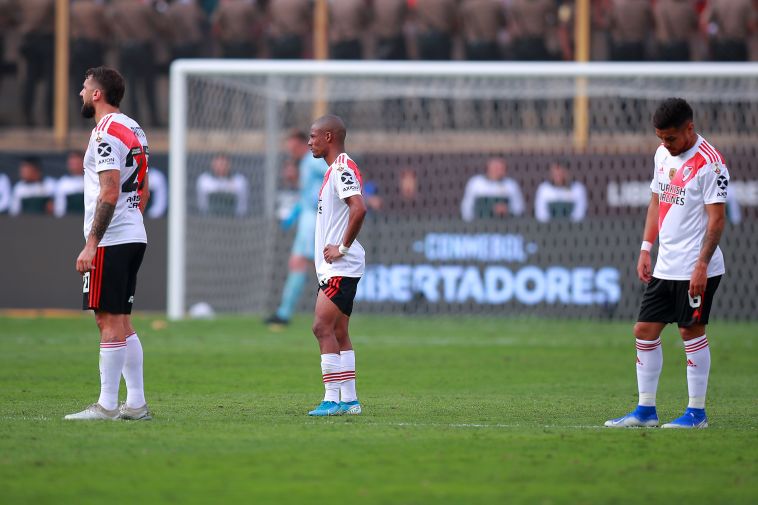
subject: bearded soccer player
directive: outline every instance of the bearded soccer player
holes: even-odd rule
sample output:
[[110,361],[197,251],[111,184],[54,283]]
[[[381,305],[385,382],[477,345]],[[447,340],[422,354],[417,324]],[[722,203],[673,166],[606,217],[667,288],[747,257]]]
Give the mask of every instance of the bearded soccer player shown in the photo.
[[319,344],[321,356],[321,365],[325,394],[323,401],[313,410],[308,413],[312,416],[357,415],[363,411],[357,397],[355,382],[355,357],[348,331],[349,322],[358,283],[365,270],[365,251],[356,239],[365,217],[366,207],[362,194],[362,178],[357,165],[345,152],[346,127],[340,117],[333,115],[327,115],[320,118],[312,125],[308,144],[315,158],[323,158],[329,166],[319,194],[315,233],[315,265],[319,286],[313,326],[313,332]]
[[[80,412],[64,416],[68,420],[146,420],[151,418],[145,399],[143,385],[143,354],[141,344],[130,319],[136,286],[137,274],[145,252],[147,239],[142,215],[148,200],[147,174],[148,148],[146,136],[138,123],[118,110],[125,91],[124,78],[115,70],[104,66],[87,70],[80,95],[83,101],[82,114],[85,118],[94,118],[97,126],[93,129],[84,160],[85,202],[84,234],[86,242],[76,261],[76,270],[83,276],[83,310],[93,310],[100,333],[100,395],[98,401]],[[126,403],[118,406],[118,394],[122,373],[127,387]]]
[[[684,344],[689,403],[683,415],[666,424],[662,428],[705,428],[709,425],[704,407],[711,359],[706,330],[713,298],[725,269],[722,253],[718,246],[725,223],[725,206],[729,176],[728,170],[720,153],[695,131],[692,108],[684,99],[671,98],[664,101],[654,113],[653,122],[656,134],[662,142],[655,154],[652,191],[637,268],[638,278],[647,284],[634,332],[636,338],[637,358],[636,362],[639,399],[637,408],[625,416],[607,421],[605,427],[651,427],[659,424],[656,408],[656,392],[663,361],[660,334],[667,323],[677,323]],[[657,236],[660,251],[652,274],[650,249]]]

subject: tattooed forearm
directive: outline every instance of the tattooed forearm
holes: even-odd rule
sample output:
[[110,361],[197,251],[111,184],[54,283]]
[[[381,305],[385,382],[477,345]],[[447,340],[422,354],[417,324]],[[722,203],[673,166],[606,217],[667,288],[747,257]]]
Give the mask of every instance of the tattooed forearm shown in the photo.
[[700,254],[699,260],[709,263],[719,243],[723,228],[724,227],[713,229],[709,227],[706,232]]
[[115,209],[115,205],[110,203],[99,200],[96,209],[92,227],[90,233],[90,237],[94,237],[98,244],[103,237],[112,219]]
[[698,259],[706,264],[709,263],[719,243],[725,224],[725,219],[724,204],[716,205],[707,206],[708,212],[708,219],[707,228],[701,248],[700,254]]

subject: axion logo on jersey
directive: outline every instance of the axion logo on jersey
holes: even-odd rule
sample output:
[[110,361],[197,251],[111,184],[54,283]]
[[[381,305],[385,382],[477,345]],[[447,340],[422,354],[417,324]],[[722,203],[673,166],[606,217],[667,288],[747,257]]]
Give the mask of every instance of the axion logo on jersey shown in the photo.
[[351,173],[347,172],[341,174],[341,180],[343,184],[347,185],[351,185],[355,183],[355,181]]
[[100,143],[97,148],[98,154],[99,156],[103,157],[111,155],[112,150],[111,146],[107,143]]
[[721,175],[722,176],[719,176],[716,182],[718,187],[722,190],[726,189],[728,185],[728,180],[725,176]]

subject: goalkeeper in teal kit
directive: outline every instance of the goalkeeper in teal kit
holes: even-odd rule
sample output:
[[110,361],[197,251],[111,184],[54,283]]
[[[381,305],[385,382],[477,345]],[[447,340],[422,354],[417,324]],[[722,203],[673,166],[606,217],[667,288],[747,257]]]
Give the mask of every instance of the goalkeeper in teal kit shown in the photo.
[[306,282],[309,269],[312,269],[314,257],[315,230],[316,216],[319,192],[328,167],[324,160],[314,158],[307,144],[308,138],[305,133],[298,131],[291,131],[286,140],[287,150],[297,163],[299,175],[299,198],[290,215],[281,223],[285,230],[296,224],[297,229],[288,264],[289,272],[283,290],[281,302],[276,312],[264,321],[272,327],[288,325]]

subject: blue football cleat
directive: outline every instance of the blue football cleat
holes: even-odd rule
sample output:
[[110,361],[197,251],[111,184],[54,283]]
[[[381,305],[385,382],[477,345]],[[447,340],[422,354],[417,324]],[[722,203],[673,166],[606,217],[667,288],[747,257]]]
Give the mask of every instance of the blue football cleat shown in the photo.
[[622,417],[609,420],[604,423],[604,426],[614,428],[637,427],[654,427],[658,426],[659,422],[655,406],[642,406],[638,405],[635,410]]
[[340,414],[340,404],[336,402],[330,401],[322,401],[315,409],[308,412],[308,416],[332,416]]
[[357,400],[349,402],[340,402],[339,406],[340,408],[340,414],[353,415],[358,415],[362,413],[362,408],[360,402]]
[[684,414],[680,417],[670,422],[663,425],[662,428],[694,429],[708,428],[708,423],[705,409],[687,408]]

